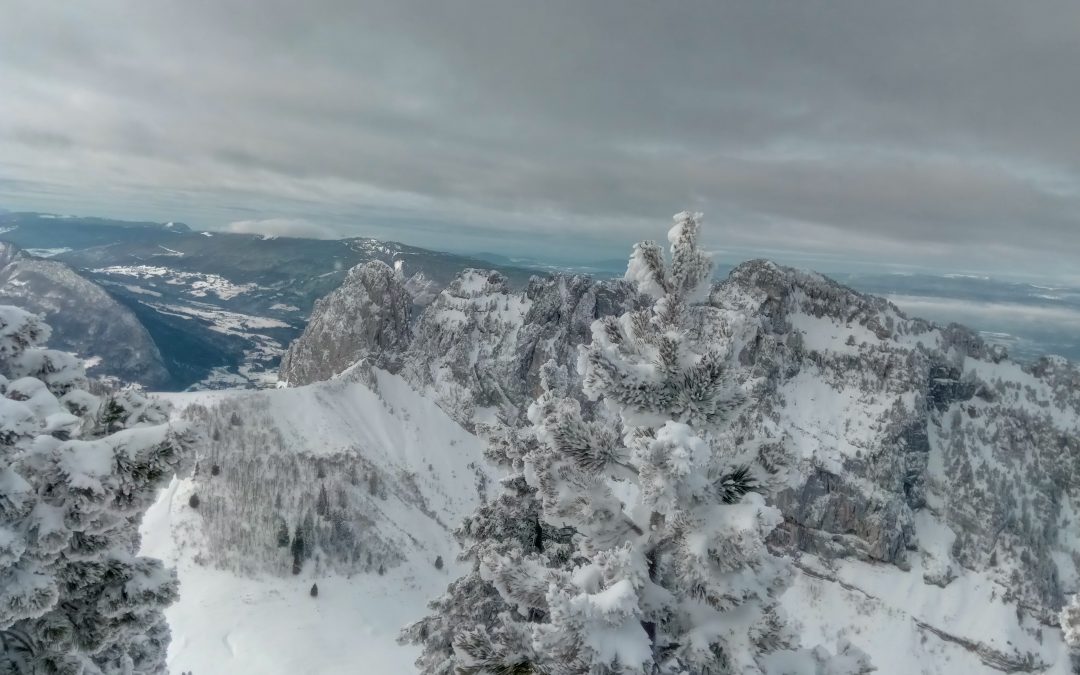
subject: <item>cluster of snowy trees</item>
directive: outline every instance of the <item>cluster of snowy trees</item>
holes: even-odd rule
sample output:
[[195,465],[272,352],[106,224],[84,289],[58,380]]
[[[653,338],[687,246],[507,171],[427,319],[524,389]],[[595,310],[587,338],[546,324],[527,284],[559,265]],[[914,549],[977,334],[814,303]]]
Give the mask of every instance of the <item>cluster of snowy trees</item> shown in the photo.
[[359,447],[319,455],[297,452],[276,423],[266,395],[232,397],[209,407],[190,405],[182,415],[207,431],[209,440],[193,473],[198,487],[200,523],[208,545],[202,559],[216,566],[248,574],[298,574],[302,572],[350,574],[388,568],[400,562],[401,555],[376,527],[375,519],[395,479],[365,456]]
[[1080,593],[1072,596],[1070,600],[1062,609],[1059,617],[1066,643],[1071,650],[1073,672],[1080,674]]
[[752,383],[736,381],[729,366],[732,355],[715,310],[702,304],[711,282],[712,262],[698,244],[699,216],[681,212],[669,234],[669,259],[657,243],[637,244],[626,275],[653,301],[647,308],[594,322],[591,343],[582,348],[577,369],[584,381],[572,387],[566,369],[551,361],[542,369],[542,393],[529,409],[530,428],[489,428],[489,458],[506,470],[501,494],[470,517],[457,532],[472,568],[431,605],[432,614],[403,630],[402,639],[422,646],[417,665],[424,674],[517,673],[571,674],[862,673],[872,670],[863,652],[845,643],[838,654],[803,649],[775,603],[790,574],[785,562],[769,553],[764,540],[782,518],[756,491],[760,470],[731,432],[730,422],[752,391]]
[[96,674],[163,673],[170,632],[161,610],[177,598],[178,578],[158,560],[137,556],[139,522],[158,491],[175,473],[186,471],[198,434],[188,425],[169,424],[167,407],[133,389],[93,393],[81,362],[72,355],[44,347],[50,331],[38,316],[10,306],[0,306],[0,673]]

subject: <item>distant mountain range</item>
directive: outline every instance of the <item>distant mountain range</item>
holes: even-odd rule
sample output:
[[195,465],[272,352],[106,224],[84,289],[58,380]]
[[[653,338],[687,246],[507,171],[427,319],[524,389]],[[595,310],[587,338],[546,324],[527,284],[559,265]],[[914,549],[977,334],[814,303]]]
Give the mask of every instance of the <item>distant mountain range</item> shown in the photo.
[[[288,346],[303,331],[315,302],[341,286],[348,270],[371,259],[401,265],[407,277],[421,271],[435,293],[444,288],[462,269],[473,268],[500,271],[512,287],[522,288],[532,275],[584,273],[603,279],[621,276],[625,263],[612,258],[581,265],[563,265],[527,258],[480,252],[471,257],[428,250],[366,238],[323,240],[198,231],[181,222],[136,222],[35,213],[0,213],[0,242],[8,242],[23,250],[22,258],[48,259],[53,265],[19,263],[23,267],[35,267],[39,286],[44,276],[54,275],[52,293],[71,293],[73,303],[89,291],[72,280],[77,277],[102,289],[117,306],[126,309],[142,327],[129,331],[136,343],[144,331],[159,352],[134,347],[133,352],[146,355],[141,363],[112,356],[112,374],[160,389],[217,388],[228,386],[266,386],[275,382],[278,363]],[[886,296],[910,314],[942,322],[960,321],[978,330],[985,340],[1006,346],[1013,357],[1026,362],[1049,353],[1080,361],[1080,288],[1010,282],[965,275],[835,273],[830,276],[861,291]],[[56,310],[42,307],[69,346],[88,357],[111,353],[112,334],[80,330],[78,337],[70,337]],[[2,296],[17,305],[20,293],[5,280]],[[717,265],[718,276],[727,276],[732,266]],[[126,318],[114,325],[134,325]],[[114,316],[113,309],[97,315]]]
[[[406,275],[421,272],[440,290],[461,270],[471,267],[495,268],[521,286],[536,271],[365,238],[334,240],[279,238],[260,235],[194,231],[182,223],[133,222],[32,213],[0,213],[0,239],[24,250],[26,254],[51,261],[41,268],[54,275],[73,273],[103,290],[117,303],[131,312],[160,350],[165,375],[131,378],[154,388],[175,389],[265,385],[275,382],[278,361],[291,341],[302,332],[314,302],[338,287],[350,268],[367,261],[399,262]],[[101,353],[104,348],[90,339],[77,347],[85,357]],[[75,300],[86,293],[68,286]],[[47,311],[50,323],[58,325],[54,312]]]

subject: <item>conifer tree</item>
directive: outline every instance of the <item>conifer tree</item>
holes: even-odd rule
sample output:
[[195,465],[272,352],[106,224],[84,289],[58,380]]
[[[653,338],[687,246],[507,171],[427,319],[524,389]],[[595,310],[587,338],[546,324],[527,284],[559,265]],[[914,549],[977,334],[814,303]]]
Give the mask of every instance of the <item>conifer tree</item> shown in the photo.
[[81,363],[71,355],[42,347],[50,331],[36,316],[11,307],[0,307],[0,673],[164,673],[169,630],[161,610],[177,597],[176,575],[157,560],[137,556],[139,522],[158,491],[177,471],[187,472],[196,434],[186,426],[168,424],[168,408],[134,390],[124,390],[104,399],[91,393]]
[[301,571],[308,554],[307,543],[305,536],[305,530],[299,523],[295,528],[290,551],[293,557],[293,562],[292,573],[297,576]]
[[326,490],[325,484],[322,484],[316,501],[316,514],[322,517],[328,517],[329,515],[330,507],[328,494]]
[[116,431],[121,428],[125,413],[124,409],[114,397],[109,397],[102,408],[99,424],[109,433]]
[[[797,638],[787,627],[774,601],[789,573],[785,563],[768,552],[764,539],[781,519],[757,492],[752,450],[739,447],[727,425],[746,400],[750,385],[737,379],[718,311],[700,304],[708,291],[713,264],[698,244],[698,216],[682,212],[669,234],[670,262],[652,241],[636,245],[626,274],[653,302],[650,308],[594,322],[592,343],[583,348],[578,365],[586,402],[568,385],[566,369],[550,362],[541,371],[543,393],[529,409],[532,440],[515,448],[511,462],[520,468],[509,484],[532,496],[537,530],[569,533],[570,551],[556,559],[530,548],[519,538],[513,546],[493,546],[490,535],[504,536],[509,527],[498,520],[515,509],[483,507],[466,527],[478,535],[470,552],[478,561],[475,576],[457,582],[431,608],[455,619],[449,627],[432,617],[410,628],[405,637],[424,644],[425,652],[418,664],[424,673],[617,673],[682,674],[814,672],[855,673],[870,671],[864,654],[844,643],[836,658],[821,650],[797,650]],[[465,598],[461,586],[484,601],[484,615],[456,605]]]
[[1080,593],[1072,596],[1070,602],[1065,605],[1061,611],[1059,617],[1066,644],[1070,648],[1073,672],[1080,674]]
[[284,519],[279,517],[280,521],[276,537],[277,545],[282,548],[289,546],[290,542],[290,537],[287,524]]
[[532,555],[552,566],[565,566],[569,556],[570,533],[542,523],[535,489],[528,485],[522,473],[524,469],[523,458],[537,442],[531,429],[519,430],[500,425],[490,426],[481,425],[478,431],[488,441],[485,454],[490,462],[504,470],[507,475],[502,479],[500,495],[480,507],[454,532],[463,550],[458,558],[473,565],[468,573],[450,584],[444,594],[429,605],[430,615],[402,630],[400,642],[420,645],[423,651],[415,664],[424,675],[448,675],[463,671],[463,662],[459,659],[455,642],[475,643],[491,641],[490,645],[473,649],[486,649],[493,654],[511,653],[517,649],[516,642],[527,639],[525,632],[507,629],[528,621],[541,619],[534,613],[522,614],[504,600],[490,580],[482,577],[481,560],[491,554]]

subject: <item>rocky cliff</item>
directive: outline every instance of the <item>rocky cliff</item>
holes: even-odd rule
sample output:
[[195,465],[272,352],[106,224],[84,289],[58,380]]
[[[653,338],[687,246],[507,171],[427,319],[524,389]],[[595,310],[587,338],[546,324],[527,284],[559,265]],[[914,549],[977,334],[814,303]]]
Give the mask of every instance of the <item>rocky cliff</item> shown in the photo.
[[438,296],[420,318],[406,358],[406,378],[416,386],[427,390],[453,418],[469,427],[474,421],[489,421],[496,418],[515,423],[522,421],[525,409],[538,392],[540,367],[550,359],[567,364],[576,375],[576,347],[590,340],[590,326],[597,317],[625,312],[639,300],[630,285],[620,281],[598,282],[583,276],[533,277],[523,290],[514,293],[501,273],[467,269]]
[[626,311],[639,300],[630,285],[621,281],[596,281],[584,276],[533,277],[522,290],[513,290],[507,278],[498,271],[466,269],[432,299],[422,296],[429,304],[421,310],[407,280],[380,262],[353,267],[344,285],[316,304],[307,329],[290,347],[282,363],[279,379],[293,387],[331,378],[363,359],[390,372],[400,371],[415,386],[425,389],[459,422],[470,426],[476,418],[506,417],[518,421],[539,386],[539,366],[552,358],[576,368],[576,347],[589,340],[591,323],[600,316]]
[[741,331],[739,361],[761,383],[755,404],[740,422],[747,441],[762,442],[762,460],[775,469],[774,500],[786,516],[778,546],[827,558],[849,557],[910,568],[909,553],[918,551],[929,531],[919,523],[931,520],[951,532],[951,542],[926,573],[926,583],[946,585],[964,569],[981,573],[1000,585],[1003,595],[1041,620],[1051,621],[1066,592],[1076,588],[1080,558],[1080,521],[1080,371],[1063,360],[1046,357],[1028,369],[1010,361],[1001,348],[988,346],[974,333],[957,324],[941,327],[908,317],[882,299],[859,294],[824,277],[757,261],[744,264],[714,289],[710,301]]
[[[859,293],[827,278],[760,260],[741,264],[711,290],[705,329],[736,345],[732,356],[740,377],[755,393],[736,423],[740,441],[754,450],[766,476],[768,498],[784,512],[785,521],[770,543],[792,559],[801,573],[790,597],[792,611],[805,615],[812,629],[852,637],[863,631],[879,656],[901,643],[929,664],[918,672],[949,672],[942,653],[964,653],[969,671],[1052,672],[1061,643],[1055,615],[1066,595],[1080,586],[1080,369],[1060,358],[1047,358],[1023,367],[961,325],[940,326],[906,315],[884,299]],[[537,368],[551,357],[574,368],[576,347],[588,339],[590,323],[601,315],[621,313],[639,301],[623,282],[596,282],[583,277],[535,278],[523,291],[512,292],[499,274],[469,269],[449,285],[417,319],[407,345],[396,343],[404,378],[466,427],[496,417],[514,424],[535,392]],[[335,373],[351,365],[345,360],[327,365]]]
[[115,377],[125,382],[136,382],[151,388],[168,387],[171,379],[158,349],[145,328],[132,312],[112,298],[105,290],[62,263],[29,255],[10,244],[0,242],[0,303],[11,304],[42,315],[53,330],[52,343],[56,348],[76,353],[89,362],[89,374]]
[[291,344],[281,363],[278,379],[296,386],[329,379],[362,359],[371,358],[382,368],[392,371],[399,370],[401,353],[407,348],[411,337],[410,321],[413,302],[405,282],[395,270],[382,261],[372,261],[352,268],[339,288],[316,302],[307,327],[302,336]]

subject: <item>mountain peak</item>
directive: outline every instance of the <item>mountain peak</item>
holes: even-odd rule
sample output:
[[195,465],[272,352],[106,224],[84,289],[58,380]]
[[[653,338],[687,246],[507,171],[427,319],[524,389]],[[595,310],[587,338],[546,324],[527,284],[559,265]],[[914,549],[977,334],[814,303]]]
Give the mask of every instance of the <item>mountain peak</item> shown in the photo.
[[4,268],[14,260],[22,253],[20,248],[8,242],[0,241],[0,269]]

